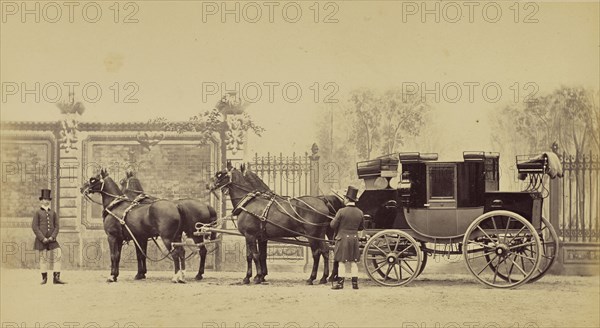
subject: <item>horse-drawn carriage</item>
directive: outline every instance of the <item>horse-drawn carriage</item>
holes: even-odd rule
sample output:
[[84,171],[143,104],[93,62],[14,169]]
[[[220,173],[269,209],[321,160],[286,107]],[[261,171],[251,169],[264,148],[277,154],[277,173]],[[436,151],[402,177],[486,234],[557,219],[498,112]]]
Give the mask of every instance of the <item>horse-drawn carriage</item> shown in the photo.
[[[545,193],[543,175],[549,172],[548,154],[530,158],[518,158],[517,166],[520,176],[529,182],[526,190],[518,192],[499,192],[499,157],[497,153],[463,152],[463,161],[439,162],[436,154],[401,153],[357,163],[357,174],[365,183],[366,188],[356,204],[364,212],[367,238],[363,238],[363,263],[367,274],[377,283],[386,286],[401,286],[409,283],[424,270],[428,256],[462,255],[470,272],[483,284],[494,287],[509,288],[540,279],[553,264],[558,250],[558,237],[549,221],[542,216],[542,203]],[[246,215],[247,221],[253,223],[250,233],[240,230],[249,243],[249,254],[253,252],[252,239],[260,238],[262,229],[271,229],[270,233],[266,230],[263,239],[283,233],[276,237],[279,242],[292,242],[298,244],[298,238],[286,239],[281,237],[304,237],[312,245],[323,240],[299,228],[283,230],[280,224],[275,223],[270,211],[273,206],[286,213],[281,220],[293,218],[300,227],[309,224],[314,228],[326,224],[319,221],[306,221],[298,212],[325,214],[324,210],[315,208],[317,203],[297,202],[285,208],[278,203],[274,195],[265,196],[255,192],[244,198],[245,191],[239,189],[242,173],[227,170],[217,173],[213,189],[228,188],[238,214]],[[250,210],[247,205],[259,198],[262,204]],[[400,176],[398,187],[390,186],[391,179]],[[248,256],[249,274],[251,274],[252,255]],[[317,275],[314,270],[310,280]],[[256,266],[260,276],[260,266]],[[318,266],[318,254],[315,260]],[[216,231],[210,228],[203,230]]]
[[[357,174],[365,183],[365,189],[356,204],[365,214],[366,238],[362,240],[363,262],[367,274],[377,283],[386,286],[399,286],[408,284],[422,272],[429,256],[462,255],[470,272],[483,284],[494,287],[509,288],[540,279],[550,268],[558,252],[558,237],[549,221],[542,216],[542,202],[547,193],[544,184],[544,175],[561,176],[560,164],[556,165],[552,153],[533,157],[516,158],[519,177],[529,183],[523,192],[499,192],[499,157],[498,153],[464,152],[462,161],[439,162],[436,154],[401,153],[357,163]],[[137,247],[138,265],[137,280],[145,277],[146,242],[148,238],[160,235],[174,261],[176,275],[174,281],[182,281],[186,255],[175,248],[187,245],[181,242],[182,233],[193,234],[202,259],[197,277],[201,280],[206,253],[204,236],[219,233],[231,233],[246,237],[248,271],[243,283],[250,283],[253,262],[258,272],[253,282],[262,283],[267,274],[266,247],[269,240],[311,247],[313,255],[313,268],[307,283],[311,284],[316,279],[320,256],[324,258],[324,271],[320,283],[327,283],[329,272],[329,255],[332,231],[328,225],[338,209],[344,206],[340,197],[333,195],[288,198],[274,194],[259,177],[248,170],[229,167],[217,172],[210,186],[211,191],[228,190],[237,220],[238,233],[220,228],[225,218],[217,219],[209,205],[193,200],[168,201],[148,198],[142,193],[140,184],[130,189],[129,175],[122,185],[122,191],[105,171],[82,186],[83,194],[101,193],[104,210],[104,225],[109,238],[112,267],[110,281],[116,281],[122,241],[133,239]],[[390,185],[391,179],[400,177],[397,187]],[[144,231],[143,226],[153,227]]]

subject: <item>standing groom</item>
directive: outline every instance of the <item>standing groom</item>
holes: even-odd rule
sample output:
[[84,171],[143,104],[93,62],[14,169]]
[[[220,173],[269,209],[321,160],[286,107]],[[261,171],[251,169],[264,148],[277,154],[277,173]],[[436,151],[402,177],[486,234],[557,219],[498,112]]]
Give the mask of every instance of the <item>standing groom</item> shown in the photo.
[[59,232],[59,219],[55,211],[50,208],[51,194],[51,190],[47,189],[42,189],[40,199],[40,208],[34,213],[33,217],[32,228],[35,234],[35,240],[34,249],[38,250],[40,257],[40,267],[42,275],[42,280],[41,284],[46,284],[47,280],[47,272],[49,264],[53,267],[53,284],[66,284],[60,280],[61,258],[61,249],[59,244],[56,239]]

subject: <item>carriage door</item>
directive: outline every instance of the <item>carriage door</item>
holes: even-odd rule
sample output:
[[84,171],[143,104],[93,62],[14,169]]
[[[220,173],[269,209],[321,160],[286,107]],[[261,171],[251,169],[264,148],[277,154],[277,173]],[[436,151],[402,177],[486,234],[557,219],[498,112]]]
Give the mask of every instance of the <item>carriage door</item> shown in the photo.
[[427,163],[427,201],[426,208],[428,208],[427,215],[427,225],[429,234],[433,236],[454,236],[458,234],[456,220],[456,211],[457,203],[456,198],[457,192],[456,188],[457,184],[457,172],[455,163]]

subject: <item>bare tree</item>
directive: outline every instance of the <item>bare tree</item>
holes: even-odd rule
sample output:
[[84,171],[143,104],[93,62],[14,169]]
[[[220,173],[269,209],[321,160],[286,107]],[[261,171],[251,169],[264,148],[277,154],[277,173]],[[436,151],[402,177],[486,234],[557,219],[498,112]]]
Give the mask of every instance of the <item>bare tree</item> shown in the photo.
[[353,105],[348,109],[348,113],[353,119],[353,129],[354,131],[353,140],[358,149],[359,155],[364,158],[370,159],[375,145],[379,143],[381,135],[380,132],[381,111],[382,103],[381,98],[377,96],[373,90],[369,89],[359,89],[351,92],[350,101]]
[[393,89],[385,92],[382,101],[382,115],[384,119],[381,120],[382,126],[382,138],[383,143],[382,148],[383,152],[387,154],[397,152],[397,145],[404,145],[406,136],[418,136],[425,122],[425,116],[430,108],[427,103],[424,102],[421,97],[414,94],[404,94],[398,89]]

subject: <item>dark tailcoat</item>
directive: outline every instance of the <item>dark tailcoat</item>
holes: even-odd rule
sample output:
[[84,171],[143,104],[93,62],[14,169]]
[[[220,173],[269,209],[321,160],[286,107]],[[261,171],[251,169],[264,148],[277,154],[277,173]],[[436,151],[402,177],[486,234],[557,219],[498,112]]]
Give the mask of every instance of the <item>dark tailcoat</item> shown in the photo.
[[335,231],[335,237],[334,260],[340,262],[354,261],[358,263],[360,255],[358,231],[364,229],[364,225],[363,212],[352,204],[347,205],[349,206],[343,208],[338,211],[335,217],[330,224]]
[[[35,234],[35,240],[34,249],[39,250],[45,249],[50,250],[60,247],[59,243],[55,240],[59,232],[59,219],[55,211],[51,209],[48,212],[44,209],[40,208],[34,213],[32,227]],[[54,240],[44,244],[43,242],[44,238],[51,238]]]

